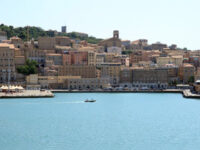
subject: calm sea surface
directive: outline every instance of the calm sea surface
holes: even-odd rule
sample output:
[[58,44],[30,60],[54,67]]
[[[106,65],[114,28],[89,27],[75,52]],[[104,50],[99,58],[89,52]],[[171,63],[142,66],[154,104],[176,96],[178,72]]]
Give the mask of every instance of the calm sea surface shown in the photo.
[[[77,93],[72,94],[56,94],[55,98],[35,99],[0,99],[0,149],[3,150],[199,150],[200,146],[200,100],[184,99],[181,94],[131,94],[127,93],[121,94]],[[95,103],[84,103],[83,101],[88,98],[93,98],[98,101]]]

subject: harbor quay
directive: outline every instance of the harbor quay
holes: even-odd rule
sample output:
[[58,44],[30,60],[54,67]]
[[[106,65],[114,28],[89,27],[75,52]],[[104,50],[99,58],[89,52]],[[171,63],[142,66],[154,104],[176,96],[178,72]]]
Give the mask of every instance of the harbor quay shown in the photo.
[[41,98],[54,97],[54,93],[89,93],[87,92],[94,93],[180,93],[186,98],[191,98],[200,99],[200,94],[197,94],[193,93],[188,89],[182,90],[184,89],[174,89],[156,90],[122,90],[114,91],[116,90],[111,91],[105,90],[67,90],[55,89],[53,90],[26,90],[19,92],[0,92],[0,98]]
[[53,93],[86,93],[90,92],[91,93],[178,93],[182,94],[184,98],[191,98],[200,99],[200,94],[196,94],[191,92],[191,90],[187,89],[172,89],[156,90],[117,90],[119,91],[113,90],[108,90],[110,91],[106,90],[67,90],[55,89],[50,91]]
[[24,90],[20,92],[0,92],[0,98],[41,98],[54,97],[54,95],[51,91],[47,90],[42,91],[38,90]]

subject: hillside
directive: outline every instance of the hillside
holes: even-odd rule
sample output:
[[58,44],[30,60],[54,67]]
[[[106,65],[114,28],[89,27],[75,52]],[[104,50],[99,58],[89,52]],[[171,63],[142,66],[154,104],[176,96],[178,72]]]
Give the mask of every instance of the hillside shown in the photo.
[[[23,40],[26,41],[27,39],[29,40],[33,38],[36,40],[38,39],[38,37],[50,36],[48,31],[46,31],[43,29],[42,28],[33,26],[19,27],[16,28],[12,26],[9,26],[2,24],[0,26],[0,31],[5,31],[7,33],[7,37],[9,38],[14,36],[18,36],[19,37]],[[67,36],[71,38],[72,39],[86,40],[89,43],[96,44],[102,40],[103,39],[99,39],[92,36],[87,37],[80,37],[75,33],[58,33],[58,35]],[[29,37],[26,36],[29,34]],[[55,36],[54,34],[53,36]]]

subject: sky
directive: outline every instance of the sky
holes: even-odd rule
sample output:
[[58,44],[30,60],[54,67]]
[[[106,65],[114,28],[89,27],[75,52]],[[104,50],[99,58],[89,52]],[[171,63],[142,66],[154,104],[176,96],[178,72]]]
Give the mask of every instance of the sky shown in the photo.
[[66,25],[68,32],[74,31],[87,33],[98,38],[108,38],[112,36],[113,30],[119,30],[121,40],[129,40],[133,41],[139,39],[148,39],[149,44],[157,42],[168,44],[168,45],[175,44],[182,48],[187,47],[188,49],[195,50],[200,49],[200,37],[199,39],[200,31],[200,0],[0,0],[1,9],[0,10],[0,23],[17,27],[22,26],[38,26],[46,30],[51,29],[61,31],[61,26]]

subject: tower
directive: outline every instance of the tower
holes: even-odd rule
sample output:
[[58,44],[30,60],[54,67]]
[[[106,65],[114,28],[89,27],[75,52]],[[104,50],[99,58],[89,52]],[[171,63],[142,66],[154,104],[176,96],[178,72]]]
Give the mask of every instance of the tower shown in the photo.
[[62,26],[61,29],[61,30],[62,33],[66,33],[67,31],[67,27],[66,26]]
[[118,30],[114,30],[113,33],[113,38],[114,38],[118,39],[119,37],[119,31]]

